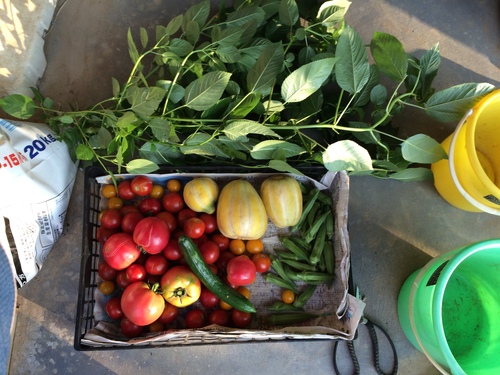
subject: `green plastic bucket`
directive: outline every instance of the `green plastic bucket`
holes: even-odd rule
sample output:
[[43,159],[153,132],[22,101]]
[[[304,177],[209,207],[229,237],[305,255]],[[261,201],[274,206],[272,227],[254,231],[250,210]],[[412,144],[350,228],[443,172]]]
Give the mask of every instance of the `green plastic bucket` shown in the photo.
[[411,274],[401,288],[398,300],[398,312],[400,323],[407,338],[419,350],[423,352],[437,369],[444,374],[468,374],[473,375],[500,374],[500,239],[491,239],[457,249],[434,259],[425,266]]

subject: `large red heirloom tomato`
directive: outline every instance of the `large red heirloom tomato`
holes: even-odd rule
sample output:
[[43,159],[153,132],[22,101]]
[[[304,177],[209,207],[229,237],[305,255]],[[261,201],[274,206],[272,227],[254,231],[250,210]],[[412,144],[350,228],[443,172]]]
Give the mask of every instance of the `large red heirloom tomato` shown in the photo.
[[162,220],[156,217],[145,217],[136,224],[133,233],[133,239],[144,251],[150,254],[157,254],[161,252],[169,242],[170,236],[170,230],[167,224]]
[[157,283],[150,288],[148,284],[141,281],[137,281],[126,287],[121,298],[121,306],[124,316],[128,318],[133,323],[140,326],[145,326],[150,324],[157,320],[163,313],[165,306],[165,301],[162,295],[156,292],[158,285]]
[[131,234],[125,233],[116,233],[109,237],[104,244],[103,249],[103,256],[105,260],[109,265],[111,267],[116,270],[122,270],[126,268],[138,259],[141,253]]
[[199,299],[201,292],[201,282],[188,266],[179,265],[171,268],[162,276],[160,283],[163,295],[166,301],[175,306],[180,307],[188,306],[194,303]]

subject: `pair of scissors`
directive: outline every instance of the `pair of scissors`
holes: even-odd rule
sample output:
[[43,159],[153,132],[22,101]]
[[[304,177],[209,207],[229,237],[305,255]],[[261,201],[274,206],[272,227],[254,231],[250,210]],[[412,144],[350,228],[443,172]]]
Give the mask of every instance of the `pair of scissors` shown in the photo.
[[[396,375],[398,371],[398,361],[397,352],[393,342],[389,336],[380,326],[365,318],[362,318],[361,324],[358,328],[362,326],[367,328],[371,342],[373,353],[373,359],[375,371],[379,375]],[[388,342],[393,352],[393,363],[392,372],[388,373],[383,372],[380,367],[380,362],[379,343],[377,334],[377,330],[381,332]],[[351,357],[355,375],[361,375],[361,370],[354,346],[354,340],[346,341],[350,357]],[[333,362],[336,375],[341,375],[337,365],[337,352],[338,346],[341,341],[337,341],[334,343],[333,356]]]

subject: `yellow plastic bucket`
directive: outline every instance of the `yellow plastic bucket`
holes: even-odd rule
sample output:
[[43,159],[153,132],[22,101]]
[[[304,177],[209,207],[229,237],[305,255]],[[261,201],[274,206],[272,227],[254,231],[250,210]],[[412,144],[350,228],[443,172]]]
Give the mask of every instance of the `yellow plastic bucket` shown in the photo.
[[475,212],[486,212],[500,216],[500,89],[487,95],[474,106],[462,119],[453,133],[441,143],[448,155],[448,159],[431,164],[431,169],[434,175],[434,185],[441,196],[452,205],[463,210]]

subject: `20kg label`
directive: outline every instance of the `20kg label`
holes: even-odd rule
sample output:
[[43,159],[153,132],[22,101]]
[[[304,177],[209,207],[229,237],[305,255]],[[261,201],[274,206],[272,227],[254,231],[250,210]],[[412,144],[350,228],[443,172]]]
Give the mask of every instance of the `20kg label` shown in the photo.
[[35,158],[42,152],[46,150],[48,145],[54,142],[56,142],[56,138],[51,134],[45,136],[41,136],[30,143],[23,147],[24,155],[20,150],[16,153],[11,153],[7,155],[0,156],[0,168],[13,168],[18,166],[27,161]]

